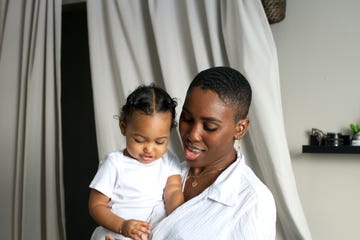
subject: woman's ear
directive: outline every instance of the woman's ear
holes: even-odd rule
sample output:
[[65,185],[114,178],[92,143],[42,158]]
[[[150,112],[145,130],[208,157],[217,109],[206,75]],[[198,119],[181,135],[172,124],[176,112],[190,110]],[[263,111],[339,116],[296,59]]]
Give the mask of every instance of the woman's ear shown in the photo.
[[122,135],[125,135],[126,133],[126,123],[122,120],[120,120],[119,123],[119,125]]
[[244,119],[239,120],[236,124],[236,132],[234,137],[236,140],[240,140],[246,133],[248,129],[250,123],[250,119],[247,117]]

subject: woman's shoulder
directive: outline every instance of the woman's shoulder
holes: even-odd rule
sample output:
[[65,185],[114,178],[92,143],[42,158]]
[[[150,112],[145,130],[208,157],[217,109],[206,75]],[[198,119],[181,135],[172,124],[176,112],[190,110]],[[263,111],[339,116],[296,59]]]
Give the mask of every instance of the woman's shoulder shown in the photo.
[[238,163],[236,167],[235,173],[238,173],[234,175],[236,175],[240,177],[240,179],[237,178],[236,182],[240,185],[239,191],[243,193],[246,193],[250,196],[248,197],[253,196],[250,198],[272,198],[272,194],[269,189],[257,175],[252,168],[247,165],[246,162],[244,155],[240,154],[238,154]]
[[248,188],[250,194],[256,199],[268,199],[272,201],[273,201],[273,196],[270,190],[267,186],[256,174],[250,167],[246,166],[246,168],[244,172],[243,179],[245,186],[243,186]]

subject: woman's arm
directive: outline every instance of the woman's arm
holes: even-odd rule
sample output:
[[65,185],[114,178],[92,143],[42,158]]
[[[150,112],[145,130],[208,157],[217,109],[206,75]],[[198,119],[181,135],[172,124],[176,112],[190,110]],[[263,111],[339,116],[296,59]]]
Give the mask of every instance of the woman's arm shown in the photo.
[[89,200],[89,210],[90,214],[97,223],[107,229],[113,232],[118,233],[135,240],[142,240],[141,236],[144,234],[150,234],[149,228],[150,224],[146,222],[138,220],[126,220],[115,214],[111,212],[110,208],[108,206],[110,199],[105,195],[95,189],[91,189]]
[[174,175],[169,177],[168,177],[164,192],[164,199],[166,211],[167,214],[169,214],[173,211],[184,202],[184,196],[182,190],[181,176],[179,175]]

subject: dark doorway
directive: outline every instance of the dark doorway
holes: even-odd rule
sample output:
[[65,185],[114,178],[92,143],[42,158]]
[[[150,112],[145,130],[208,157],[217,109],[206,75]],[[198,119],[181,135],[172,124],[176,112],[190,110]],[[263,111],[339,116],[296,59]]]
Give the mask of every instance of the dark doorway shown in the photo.
[[66,225],[66,234],[68,240],[89,239],[96,225],[90,216],[88,210],[88,200],[89,190],[88,186],[96,172],[98,164],[98,153],[97,149],[95,127],[89,57],[86,8],[85,3],[71,4],[63,5],[62,18],[61,75],[61,94],[62,126],[64,170],[65,203]]

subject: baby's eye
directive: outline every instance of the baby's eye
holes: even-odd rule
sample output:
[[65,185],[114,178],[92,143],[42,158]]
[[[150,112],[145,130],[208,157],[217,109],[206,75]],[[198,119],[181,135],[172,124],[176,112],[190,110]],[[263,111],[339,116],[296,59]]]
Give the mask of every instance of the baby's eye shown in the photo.
[[145,140],[137,138],[134,138],[134,141],[137,143],[144,143],[145,141]]
[[163,140],[159,141],[155,141],[156,144],[161,145],[165,144],[165,141]]

